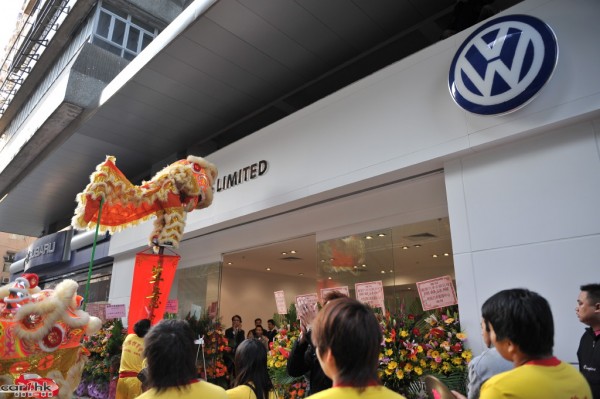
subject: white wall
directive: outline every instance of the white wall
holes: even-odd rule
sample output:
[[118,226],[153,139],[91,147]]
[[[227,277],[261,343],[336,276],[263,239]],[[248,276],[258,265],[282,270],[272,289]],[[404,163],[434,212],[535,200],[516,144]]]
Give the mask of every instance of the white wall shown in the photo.
[[481,305],[491,295],[502,289],[522,287],[538,292],[550,302],[555,320],[555,354],[565,361],[576,362],[576,349],[584,327],[577,319],[574,309],[580,285],[600,282],[599,264],[600,254],[600,161],[599,150],[600,120],[580,123],[548,132],[539,136],[446,163],[446,180],[457,286],[462,319],[467,322],[468,334],[476,339],[481,350],[478,325]]
[[[560,59],[553,77],[532,102],[518,111],[503,116],[480,116],[468,113],[456,105],[449,95],[447,79],[450,63],[457,49],[473,28],[440,42],[363,79],[209,156],[209,160],[217,165],[222,176],[264,159],[269,162],[269,172],[257,179],[216,194],[212,207],[189,213],[185,236],[204,234],[354,191],[440,167],[445,159],[507,141],[512,141],[600,109],[600,79],[596,79],[600,56],[600,47],[596,42],[600,32],[597,16],[600,12],[600,2],[593,0],[577,0],[575,8],[571,0],[527,0],[504,13],[528,13],[540,17],[555,30],[560,48]],[[144,226],[124,230],[111,241],[111,255],[146,246],[149,228]]]

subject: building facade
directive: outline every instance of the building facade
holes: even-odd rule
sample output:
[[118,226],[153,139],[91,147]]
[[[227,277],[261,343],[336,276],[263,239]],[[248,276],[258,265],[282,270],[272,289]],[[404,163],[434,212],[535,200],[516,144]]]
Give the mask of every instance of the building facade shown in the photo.
[[[555,314],[555,353],[561,358],[575,363],[576,341],[582,327],[572,311],[580,284],[596,281],[600,217],[596,204],[600,191],[598,143],[600,84],[594,77],[600,54],[593,41],[600,34],[593,18],[600,10],[597,1],[579,1],[576,7],[565,1],[526,1],[508,10],[502,15],[525,14],[537,17],[553,28],[561,52],[553,75],[532,101],[514,112],[492,116],[469,113],[457,105],[448,92],[449,67],[459,47],[478,27],[471,28],[386,68],[208,157],[225,176],[261,160],[267,160],[270,168],[263,176],[216,193],[212,207],[189,215],[184,242],[181,247],[181,269],[221,262],[223,254],[283,239],[315,234],[315,242],[427,220],[448,218],[452,239],[453,264],[462,319],[475,352],[483,348],[479,338],[480,306],[486,298],[503,288],[527,287],[547,297]],[[142,248],[150,226],[141,226],[115,235],[110,251],[115,260],[110,301],[127,303],[134,251]],[[236,295],[221,288],[222,313],[225,321],[235,311],[224,303]],[[259,289],[267,297],[280,288],[271,282],[269,292]]]

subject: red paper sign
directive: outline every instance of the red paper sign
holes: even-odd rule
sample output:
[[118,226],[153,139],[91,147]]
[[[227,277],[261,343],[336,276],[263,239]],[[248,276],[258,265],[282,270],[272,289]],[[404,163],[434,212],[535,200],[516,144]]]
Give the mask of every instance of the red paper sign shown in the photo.
[[133,334],[133,327],[136,322],[142,319],[150,319],[153,326],[163,319],[171,286],[173,281],[178,263],[180,259],[180,255],[168,255],[139,252],[136,257],[129,310],[128,323],[128,331]]
[[110,319],[114,319],[124,317],[126,316],[126,311],[125,304],[118,304],[116,305],[106,305],[105,308],[105,317],[107,320]]
[[287,308],[285,300],[284,291],[276,291],[275,293],[274,291],[275,300],[278,314],[287,314]]
[[165,309],[165,312],[168,313],[178,313],[178,299],[169,299],[167,302]]
[[356,283],[355,286],[356,299],[373,307],[378,308],[385,309],[384,300],[384,294],[382,281],[373,281],[375,282]]
[[424,311],[454,305],[457,303],[456,293],[450,275],[437,278],[416,283],[422,305]]

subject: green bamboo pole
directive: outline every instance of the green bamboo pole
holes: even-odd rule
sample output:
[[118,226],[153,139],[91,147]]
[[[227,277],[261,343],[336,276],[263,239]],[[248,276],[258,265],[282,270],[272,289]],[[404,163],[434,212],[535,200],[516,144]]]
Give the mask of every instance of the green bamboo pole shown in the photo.
[[94,260],[97,241],[100,223],[104,199],[101,197],[100,203],[94,239],[93,244],[91,257],[88,270],[88,274],[87,279],[85,291],[83,305],[83,310],[85,311],[87,306],[89,290],[92,271]]

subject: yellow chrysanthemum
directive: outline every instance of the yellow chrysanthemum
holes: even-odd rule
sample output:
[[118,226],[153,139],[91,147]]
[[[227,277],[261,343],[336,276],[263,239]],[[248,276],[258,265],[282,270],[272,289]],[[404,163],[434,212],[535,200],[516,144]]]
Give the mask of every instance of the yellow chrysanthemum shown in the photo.
[[405,338],[410,334],[407,331],[403,330],[401,330],[400,335],[401,337]]
[[387,356],[391,356],[393,354],[393,350],[391,349],[387,349],[385,353]]
[[452,363],[456,365],[458,365],[462,364],[463,360],[459,357],[456,357],[452,358]]
[[386,343],[390,343],[392,340],[392,338],[388,337],[386,337],[385,340]]
[[397,362],[393,361],[391,361],[391,362],[387,364],[389,365],[386,367],[390,370],[393,370],[397,368]]
[[419,375],[419,376],[423,374],[423,370],[422,368],[417,366],[417,367],[414,368],[414,372],[418,375]]
[[427,364],[427,362],[423,359],[421,359],[419,363],[421,367],[425,368]]
[[443,372],[447,372],[451,371],[451,365],[449,363],[445,362],[442,365],[442,370]]
[[472,356],[472,352],[469,350],[465,351],[461,354],[461,357],[465,359],[468,364],[471,360]]
[[454,322],[454,318],[447,318],[445,321],[446,324],[450,324]]
[[281,363],[280,361],[276,361],[275,363],[275,367],[278,368],[280,368],[282,364]]
[[438,368],[438,366],[436,362],[435,361],[431,361],[433,362],[430,362],[430,366],[431,370],[437,370]]
[[467,336],[467,334],[460,332],[456,334],[456,336],[459,340],[463,341],[466,340]]
[[389,376],[390,375],[394,372],[393,371],[389,369],[386,369],[385,372],[385,374]]
[[404,378],[404,374],[402,370],[400,369],[398,369],[395,374],[397,379],[402,379]]
[[449,359],[450,356],[449,355],[447,352],[442,352],[440,355],[441,358],[444,359]]
[[435,350],[431,352],[431,357],[434,358],[440,357],[440,353],[437,351]]
[[412,364],[408,363],[404,366],[404,371],[408,373],[412,371],[413,369],[413,368]]
[[417,352],[420,353],[424,352],[423,351],[423,348],[420,344],[417,348]]

